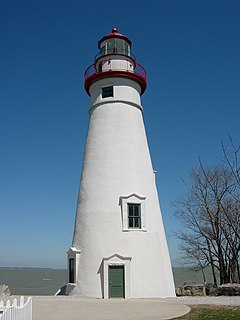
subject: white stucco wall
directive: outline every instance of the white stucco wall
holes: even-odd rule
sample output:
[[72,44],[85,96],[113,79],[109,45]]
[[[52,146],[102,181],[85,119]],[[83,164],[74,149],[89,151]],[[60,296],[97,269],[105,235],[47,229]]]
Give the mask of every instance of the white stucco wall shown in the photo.
[[[72,246],[81,251],[78,269],[77,284],[70,294],[76,294],[87,297],[106,298],[106,276],[104,276],[104,260],[117,254],[129,261],[129,270],[128,292],[129,298],[167,297],[175,295],[174,285],[171,266],[159,204],[154,175],[146,137],[142,114],[142,108],[140,100],[140,86],[135,82],[126,78],[109,78],[96,81],[90,88],[91,99],[89,128],[86,142],[76,217],[74,234]],[[133,194],[144,198],[145,224],[145,230],[123,230],[121,197],[127,197]],[[101,87],[114,85],[114,97],[101,99]]]

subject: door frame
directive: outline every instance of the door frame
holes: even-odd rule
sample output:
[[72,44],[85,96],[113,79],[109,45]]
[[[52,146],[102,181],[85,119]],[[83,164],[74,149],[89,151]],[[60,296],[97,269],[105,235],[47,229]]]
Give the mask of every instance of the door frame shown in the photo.
[[124,270],[124,293],[125,299],[131,298],[131,289],[130,285],[131,281],[130,273],[131,257],[125,257],[118,254],[115,254],[107,258],[103,258],[103,298],[105,299],[109,299],[109,266],[123,266]]

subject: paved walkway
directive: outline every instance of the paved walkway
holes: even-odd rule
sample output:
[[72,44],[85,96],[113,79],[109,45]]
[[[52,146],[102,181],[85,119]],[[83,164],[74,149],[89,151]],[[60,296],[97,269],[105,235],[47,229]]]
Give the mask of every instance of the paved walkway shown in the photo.
[[158,320],[171,319],[185,314],[191,311],[189,307],[181,303],[177,303],[174,301],[164,301],[164,299],[131,299],[127,300],[117,299],[106,300],[100,299],[83,299],[76,297],[60,297],[33,296],[33,320]]

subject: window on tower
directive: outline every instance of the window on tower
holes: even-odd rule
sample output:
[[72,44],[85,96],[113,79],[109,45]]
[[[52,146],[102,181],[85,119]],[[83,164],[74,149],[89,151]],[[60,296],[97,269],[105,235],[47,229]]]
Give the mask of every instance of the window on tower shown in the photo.
[[75,275],[74,277],[75,271],[75,262],[73,258],[69,258],[69,283],[74,283],[75,281]]
[[141,229],[141,205],[138,203],[128,203],[128,227],[131,228],[136,228]]
[[115,52],[115,39],[113,38],[111,38],[106,41],[107,47],[107,54],[110,54]]
[[117,54],[122,54],[130,56],[130,46],[128,42],[126,40],[117,38],[111,38],[101,43],[100,48],[100,55]]
[[146,212],[145,207],[146,197],[141,196],[134,193],[131,194],[126,196],[120,196],[119,203],[119,204],[121,208],[122,226],[122,231],[125,232],[145,232],[147,231],[146,226]]
[[102,98],[113,97],[113,86],[108,86],[110,87],[106,87],[102,88]]

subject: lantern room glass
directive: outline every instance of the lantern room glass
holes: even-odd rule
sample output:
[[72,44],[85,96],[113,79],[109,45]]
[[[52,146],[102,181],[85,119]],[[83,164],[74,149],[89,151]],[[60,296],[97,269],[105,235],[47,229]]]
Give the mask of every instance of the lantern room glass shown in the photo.
[[118,38],[110,38],[101,43],[100,47],[100,51],[101,55],[112,54],[122,54],[130,56],[130,46],[128,42],[126,40]]

